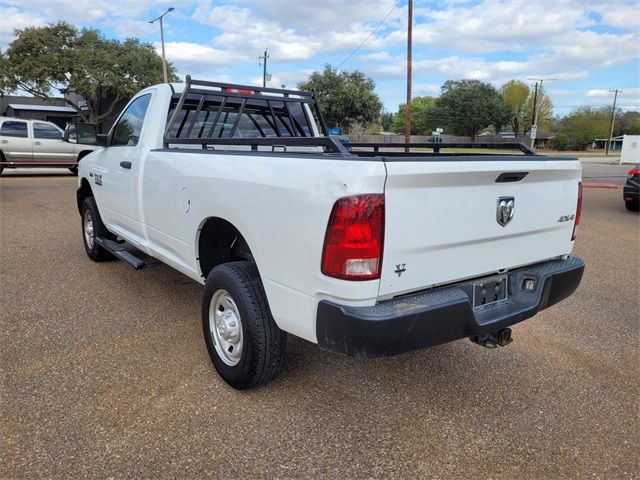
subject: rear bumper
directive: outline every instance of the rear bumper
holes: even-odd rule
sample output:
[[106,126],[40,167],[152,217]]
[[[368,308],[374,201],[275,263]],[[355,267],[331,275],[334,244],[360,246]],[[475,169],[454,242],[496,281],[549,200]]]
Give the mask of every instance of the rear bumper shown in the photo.
[[632,200],[630,201],[636,200],[636,201],[640,199],[640,185],[627,183],[623,188],[623,196],[626,201]]
[[[584,263],[579,257],[570,257],[566,260],[554,260],[514,270],[508,273],[508,304],[475,313],[471,303],[474,279],[453,285],[404,296],[380,303],[371,307],[352,307],[321,300],[318,306],[316,330],[318,342],[321,348],[345,354],[370,358],[387,356],[440,344],[466,337],[489,334],[530,318],[540,311],[559,302],[572,294],[580,283],[584,269]],[[521,288],[525,279],[535,279],[537,288],[531,292],[526,292]]]

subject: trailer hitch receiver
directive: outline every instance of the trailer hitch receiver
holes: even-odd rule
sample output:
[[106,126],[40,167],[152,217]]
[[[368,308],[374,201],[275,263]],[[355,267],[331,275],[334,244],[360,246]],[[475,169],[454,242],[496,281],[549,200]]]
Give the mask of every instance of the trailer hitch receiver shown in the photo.
[[471,341],[480,345],[487,348],[496,348],[499,346],[505,346],[509,344],[513,341],[512,336],[512,332],[510,328],[504,328],[502,330],[488,334],[470,337]]

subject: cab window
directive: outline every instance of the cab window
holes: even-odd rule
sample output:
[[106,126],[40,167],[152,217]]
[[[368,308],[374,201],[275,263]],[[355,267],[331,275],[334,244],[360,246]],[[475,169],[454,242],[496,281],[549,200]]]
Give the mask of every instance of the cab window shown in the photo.
[[138,144],[145,116],[150,102],[151,94],[147,94],[139,97],[133,101],[119,119],[114,129],[111,145],[130,146],[135,146]]
[[0,136],[14,137],[21,138],[28,138],[27,122],[21,121],[5,121],[0,128]]
[[34,139],[62,139],[62,133],[58,129],[51,125],[42,123],[34,123],[33,126]]

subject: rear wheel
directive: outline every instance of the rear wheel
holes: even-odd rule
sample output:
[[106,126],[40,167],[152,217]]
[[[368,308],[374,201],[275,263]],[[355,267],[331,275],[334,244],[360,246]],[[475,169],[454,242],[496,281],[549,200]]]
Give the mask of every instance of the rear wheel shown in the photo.
[[631,211],[636,212],[640,211],[640,200],[635,200],[637,201],[625,201],[625,205],[627,209],[627,210]]
[[[0,150],[0,162],[5,162],[5,158],[3,153]],[[3,165],[0,165],[0,175],[2,174],[4,167]]]
[[110,253],[99,245],[96,241],[96,237],[100,237],[112,240],[117,238],[107,230],[100,217],[94,197],[88,197],[84,200],[81,212],[81,219],[83,243],[87,254],[92,260],[98,262],[114,258]]
[[263,385],[273,380],[282,368],[286,354],[287,340],[286,333],[278,328],[271,314],[264,289],[255,262],[241,261],[219,265],[210,271],[205,286],[202,311],[203,331],[207,348],[212,361],[220,376],[233,388],[244,389]]

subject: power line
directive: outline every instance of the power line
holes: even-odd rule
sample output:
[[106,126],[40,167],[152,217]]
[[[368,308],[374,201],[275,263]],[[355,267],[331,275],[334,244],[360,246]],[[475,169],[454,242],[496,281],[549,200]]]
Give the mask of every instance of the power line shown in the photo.
[[391,14],[396,8],[395,2],[391,9],[385,16],[378,24],[364,41],[346,58],[343,62],[339,64],[336,70],[338,70],[360,50],[376,32],[384,23]]

